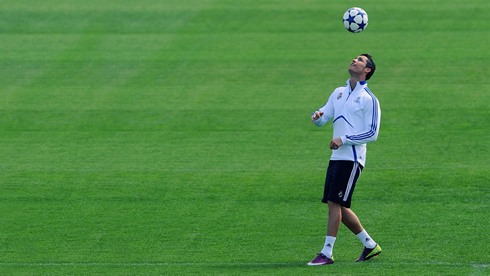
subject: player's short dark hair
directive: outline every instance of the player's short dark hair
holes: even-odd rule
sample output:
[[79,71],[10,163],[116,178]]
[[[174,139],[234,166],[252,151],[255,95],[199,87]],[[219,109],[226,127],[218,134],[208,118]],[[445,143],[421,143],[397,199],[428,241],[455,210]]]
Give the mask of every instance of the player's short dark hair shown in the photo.
[[361,54],[361,56],[365,56],[367,58],[367,62],[366,67],[371,69],[371,70],[366,76],[366,80],[369,80],[374,73],[376,69],[376,66],[373,60],[371,55],[369,54]]

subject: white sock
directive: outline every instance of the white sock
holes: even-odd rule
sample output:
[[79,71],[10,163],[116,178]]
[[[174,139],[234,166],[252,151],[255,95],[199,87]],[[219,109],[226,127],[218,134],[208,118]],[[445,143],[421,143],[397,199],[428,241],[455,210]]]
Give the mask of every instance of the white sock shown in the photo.
[[369,235],[366,231],[367,230],[363,230],[362,232],[356,235],[366,248],[371,249],[377,246],[376,245],[376,244]]
[[336,237],[327,236],[326,239],[324,247],[321,252],[323,254],[327,257],[330,258],[332,258],[332,254],[333,248],[336,238]]

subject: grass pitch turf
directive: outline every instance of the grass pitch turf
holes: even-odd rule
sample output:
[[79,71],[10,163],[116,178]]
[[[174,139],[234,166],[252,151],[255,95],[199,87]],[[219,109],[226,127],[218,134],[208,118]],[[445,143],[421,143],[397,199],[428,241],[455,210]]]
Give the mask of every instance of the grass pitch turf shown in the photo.
[[[487,28],[489,1],[372,1],[368,2],[302,1],[4,1],[0,3],[0,192],[0,275],[174,275],[192,274],[349,275],[489,275],[490,191],[489,184],[490,84],[488,71],[490,34]],[[378,141],[369,145],[366,167],[355,191],[352,208],[371,235],[384,248],[381,256],[364,263],[354,263],[363,245],[342,225],[334,250],[335,264],[327,267],[305,267],[323,245],[327,220],[327,207],[320,203],[329,152],[331,126],[319,128],[310,125],[310,113],[324,104],[332,90],[346,82],[349,60],[364,52],[372,53],[378,67],[369,85],[380,101],[383,116]],[[341,15],[352,6],[359,6],[369,13],[369,27],[361,34],[350,34],[342,26]]]

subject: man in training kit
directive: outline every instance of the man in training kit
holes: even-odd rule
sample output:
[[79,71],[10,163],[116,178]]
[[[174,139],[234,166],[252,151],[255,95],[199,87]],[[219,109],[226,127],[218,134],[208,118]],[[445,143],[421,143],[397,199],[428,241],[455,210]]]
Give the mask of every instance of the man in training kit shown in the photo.
[[329,146],[332,151],[325,182],[324,196],[322,202],[328,204],[328,219],[326,240],[323,248],[316,258],[306,265],[324,265],[333,264],[334,260],[332,255],[332,251],[341,222],[358,237],[364,245],[364,249],[358,261],[365,261],[380,254],[381,248],[368,234],[364,229],[355,213],[350,208],[352,195],[358,178],[365,164],[366,154],[366,143],[376,141],[379,130],[381,113],[378,100],[367,86],[367,82],[375,71],[376,67],[374,62],[369,54],[362,54],[351,62],[349,68],[350,78],[345,86],[337,88],[330,96],[326,104],[317,111],[313,112],[311,119],[311,123],[319,127],[333,119],[333,138]]

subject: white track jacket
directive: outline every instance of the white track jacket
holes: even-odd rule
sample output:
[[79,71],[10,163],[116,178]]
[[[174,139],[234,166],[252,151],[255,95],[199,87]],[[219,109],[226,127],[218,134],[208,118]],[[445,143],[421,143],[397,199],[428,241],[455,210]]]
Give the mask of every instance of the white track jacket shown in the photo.
[[366,143],[376,141],[379,132],[381,111],[378,100],[368,88],[366,81],[358,82],[354,90],[351,90],[350,83],[348,79],[347,85],[336,88],[329,98],[327,103],[317,111],[324,112],[323,116],[313,123],[318,127],[322,126],[333,118],[333,138],[341,138],[343,144],[338,150],[333,150],[330,160],[344,160],[358,162],[364,167],[366,156]]

